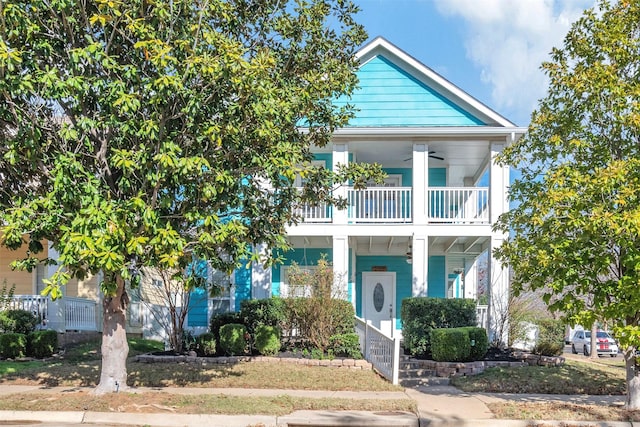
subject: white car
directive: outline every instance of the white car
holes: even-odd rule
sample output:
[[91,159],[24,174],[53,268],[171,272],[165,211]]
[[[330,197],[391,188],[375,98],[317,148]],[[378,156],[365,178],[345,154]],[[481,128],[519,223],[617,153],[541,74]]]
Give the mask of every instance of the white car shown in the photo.
[[[602,331],[597,331],[596,344],[597,352],[598,356],[609,354],[612,357],[616,357],[619,350],[616,342],[608,332]],[[572,341],[572,353],[577,354],[581,351],[586,356],[590,356],[591,346],[591,331],[577,330],[574,334]]]

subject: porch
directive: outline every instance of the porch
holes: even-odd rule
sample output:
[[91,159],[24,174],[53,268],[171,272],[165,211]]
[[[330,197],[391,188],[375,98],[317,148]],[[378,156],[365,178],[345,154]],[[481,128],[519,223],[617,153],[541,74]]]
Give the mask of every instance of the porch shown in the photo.
[[36,295],[14,295],[8,302],[7,309],[19,309],[28,311],[34,314],[39,320],[38,329],[51,329],[59,332],[72,331],[100,331],[98,327],[99,323],[97,306],[97,302],[92,300],[66,296],[54,301],[47,297]]
[[[347,188],[347,222],[351,224],[414,223],[413,208],[414,204],[413,187],[384,187],[378,188],[374,187],[361,190]],[[426,222],[430,224],[490,224],[489,207],[489,187],[430,187],[426,192],[427,209]],[[334,209],[324,204],[316,206],[303,206],[296,210],[296,214],[300,215],[305,223],[335,223]]]

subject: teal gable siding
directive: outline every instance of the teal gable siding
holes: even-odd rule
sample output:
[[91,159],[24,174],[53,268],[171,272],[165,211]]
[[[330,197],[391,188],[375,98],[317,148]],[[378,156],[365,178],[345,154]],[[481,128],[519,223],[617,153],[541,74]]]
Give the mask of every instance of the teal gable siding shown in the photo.
[[387,271],[396,273],[396,300],[395,329],[401,329],[400,316],[400,312],[402,300],[412,296],[412,270],[411,265],[407,264],[405,256],[357,256],[356,259],[357,270],[356,275],[356,314],[362,318],[362,272],[372,271],[372,266],[387,266]]
[[428,264],[428,296],[431,297],[445,298],[446,294],[446,269],[445,256],[430,256]]
[[382,56],[377,56],[360,67],[357,73],[361,85],[352,95],[350,99],[340,99],[339,103],[350,103],[356,107],[356,117],[350,120],[349,126],[362,127],[461,126],[483,126],[483,122],[456,105],[409,74]]
[[235,290],[235,312],[239,311],[241,302],[251,298],[252,274],[251,265],[247,268],[243,266],[234,272]]
[[294,262],[301,266],[317,265],[318,261],[324,253],[328,262],[332,262],[332,257],[333,251],[329,248],[307,248],[306,250],[301,248],[296,248],[289,251],[284,254],[285,259],[283,264],[278,264],[272,267],[272,296],[280,296],[281,274],[282,266],[290,266]]

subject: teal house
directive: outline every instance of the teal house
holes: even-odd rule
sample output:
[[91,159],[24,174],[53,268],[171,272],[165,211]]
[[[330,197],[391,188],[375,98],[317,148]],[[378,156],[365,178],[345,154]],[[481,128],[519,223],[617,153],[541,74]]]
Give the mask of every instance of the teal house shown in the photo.
[[400,308],[403,298],[414,296],[477,299],[480,324],[490,329],[508,295],[508,272],[491,254],[506,236],[492,230],[492,224],[508,207],[509,168],[494,163],[495,156],[523,135],[525,131],[383,38],[375,38],[358,51],[360,88],[348,101],[359,110],[348,126],[336,131],[331,144],[315,151],[315,163],[331,169],[354,161],[380,163],[389,176],[383,184],[358,191],[346,185],[338,190],[350,202],[344,211],[323,206],[300,210],[304,222],[288,228],[288,237],[293,250],[285,254],[285,264],[269,268],[254,264],[227,276],[216,273],[215,282],[227,284],[226,292],[218,298],[192,298],[188,326],[196,331],[207,327],[210,316],[221,311],[236,311],[243,299],[296,295],[297,290],[288,285],[289,268],[293,262],[306,269],[314,269],[321,256],[329,260],[338,279],[335,284],[353,304],[358,315],[390,336],[401,336]]

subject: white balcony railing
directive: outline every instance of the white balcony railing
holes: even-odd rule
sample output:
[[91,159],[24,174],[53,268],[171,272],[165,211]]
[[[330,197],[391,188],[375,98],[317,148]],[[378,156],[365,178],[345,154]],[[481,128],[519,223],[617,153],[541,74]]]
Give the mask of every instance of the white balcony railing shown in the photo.
[[[370,188],[361,190],[349,189],[347,193],[348,203],[348,221],[352,223],[413,223],[413,200],[412,195],[413,191],[411,187],[386,187],[384,188]],[[489,189],[484,187],[432,187],[427,189],[427,219],[428,223],[483,224],[489,224]],[[318,206],[303,206],[296,209],[295,213],[301,216],[308,223],[328,223],[332,221],[332,208],[323,204]]]
[[359,337],[361,350],[366,360],[370,362],[377,371],[395,385],[399,383],[400,338],[396,337],[394,338],[386,336],[382,331],[368,323],[363,319],[356,316],[356,331]]
[[351,221],[360,222],[408,223],[412,221],[412,187],[387,187],[383,188],[371,188],[360,190],[348,189],[348,201],[349,211],[348,216]]
[[488,209],[489,203],[489,193],[488,188],[470,187],[451,187],[433,188],[427,189],[428,217],[428,222],[457,223],[489,223]]

